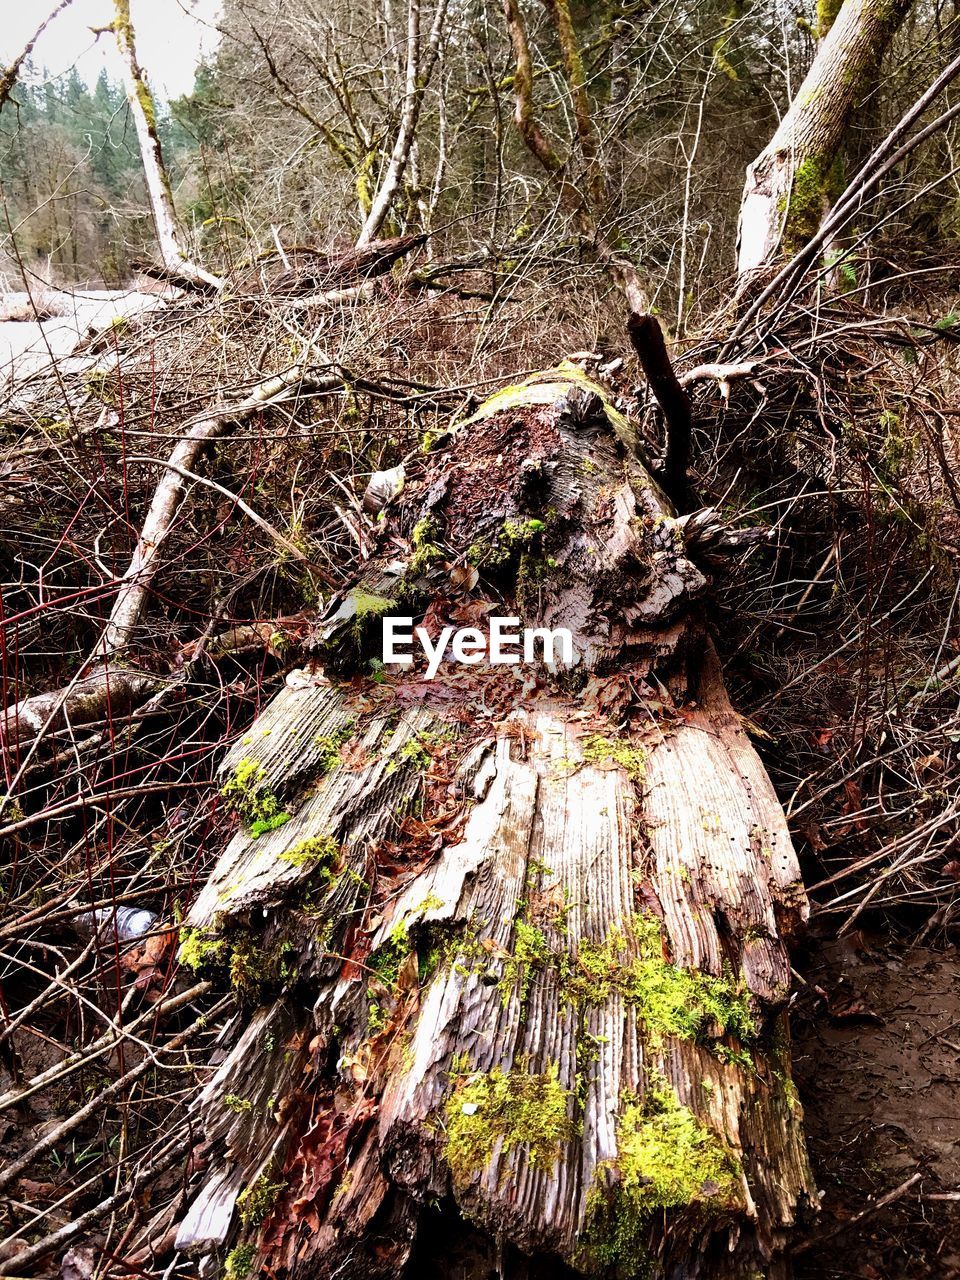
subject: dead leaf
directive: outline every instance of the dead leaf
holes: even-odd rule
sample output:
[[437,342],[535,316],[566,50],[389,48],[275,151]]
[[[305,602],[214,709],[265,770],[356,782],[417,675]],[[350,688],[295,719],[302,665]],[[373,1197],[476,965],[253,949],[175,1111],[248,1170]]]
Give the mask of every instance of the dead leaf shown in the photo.
[[458,591],[468,592],[473,590],[477,585],[479,578],[478,570],[471,564],[448,566],[449,578],[452,587]]
[[419,963],[416,951],[410,951],[399,968],[396,984],[396,989],[401,992],[411,992],[419,989]]

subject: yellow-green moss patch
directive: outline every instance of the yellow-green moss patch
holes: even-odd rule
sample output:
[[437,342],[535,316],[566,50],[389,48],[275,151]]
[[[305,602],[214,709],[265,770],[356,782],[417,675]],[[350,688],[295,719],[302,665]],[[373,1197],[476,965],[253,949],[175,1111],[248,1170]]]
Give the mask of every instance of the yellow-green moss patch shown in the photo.
[[455,1186],[462,1187],[470,1183],[489,1164],[498,1143],[505,1157],[516,1148],[525,1147],[530,1165],[548,1170],[556,1163],[562,1145],[575,1135],[571,1093],[560,1084],[555,1064],[539,1075],[518,1069],[505,1073],[496,1068],[488,1074],[475,1074],[467,1077],[455,1090],[445,1105],[446,1138],[444,1152]]
[[224,1280],[241,1280],[250,1275],[256,1255],[255,1245],[248,1243],[238,1245],[228,1254],[224,1266]]
[[397,603],[391,598],[357,590],[351,594],[355,612],[355,618],[360,619],[372,616],[381,616]]
[[[742,1173],[739,1161],[726,1142],[680,1102],[674,1089],[662,1077],[651,1083],[642,1101],[629,1095],[622,1100],[617,1130],[617,1162],[599,1167],[596,1184],[587,1197],[587,1224],[581,1249],[593,1265],[642,1272],[652,1215],[657,1211],[696,1208],[721,1214],[743,1205]],[[616,1173],[612,1190],[607,1190],[610,1172]]]
[[653,1038],[669,1035],[695,1040],[706,1031],[736,1036],[740,1041],[750,1043],[759,1034],[746,989],[729,974],[719,977],[677,966],[664,959],[660,924],[652,915],[635,915],[628,932],[614,928],[601,943],[581,939],[567,991],[576,1003],[603,1004],[614,992],[632,1006]]
[[256,1228],[262,1225],[269,1215],[276,1201],[278,1195],[287,1185],[284,1181],[273,1182],[269,1173],[264,1173],[237,1198],[237,1206],[243,1226],[247,1228]]
[[279,859],[299,869],[304,867],[329,868],[333,866],[340,854],[340,846],[330,835],[323,835],[303,839],[278,855]]
[[216,936],[210,932],[190,926],[181,926],[179,938],[178,961],[184,967],[196,973],[208,967],[224,963],[228,954],[228,945],[224,939]]
[[584,761],[589,764],[620,766],[634,782],[642,780],[645,774],[646,754],[642,748],[624,739],[613,739],[599,735],[590,735],[581,742],[581,749]]
[[258,836],[281,826],[289,820],[290,815],[281,811],[279,802],[271,790],[263,785],[265,770],[261,763],[254,758],[246,757],[238,762],[232,775],[220,792],[227,804],[250,828],[252,835]]

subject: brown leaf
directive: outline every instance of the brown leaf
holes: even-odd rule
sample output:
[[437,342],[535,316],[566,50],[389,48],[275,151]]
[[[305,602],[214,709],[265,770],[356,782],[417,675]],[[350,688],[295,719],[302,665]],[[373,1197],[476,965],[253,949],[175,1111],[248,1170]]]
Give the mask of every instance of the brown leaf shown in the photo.
[[340,759],[343,766],[352,771],[357,771],[368,765],[370,758],[369,751],[355,735],[340,747]]
[[939,752],[935,752],[919,758],[916,762],[916,767],[918,774],[922,777],[926,775],[934,775],[943,771],[944,765],[944,761],[942,756]]
[[480,939],[479,945],[492,956],[497,959],[506,960],[510,959],[511,953],[493,939],[489,938]]
[[494,606],[492,602],[481,600],[471,600],[460,604],[450,612],[450,619],[463,625],[482,628],[489,613],[493,610]]
[[449,578],[451,585],[455,590],[467,592],[472,591],[476,586],[479,579],[478,569],[470,563],[462,565],[453,565],[449,567]]
[[836,1022],[869,1022],[879,1025],[883,1025],[883,1019],[860,1000],[853,996],[841,996],[837,999],[828,1003],[828,1012],[831,1019]]
[[399,968],[396,984],[397,991],[406,992],[419,990],[419,963],[416,951],[410,951]]

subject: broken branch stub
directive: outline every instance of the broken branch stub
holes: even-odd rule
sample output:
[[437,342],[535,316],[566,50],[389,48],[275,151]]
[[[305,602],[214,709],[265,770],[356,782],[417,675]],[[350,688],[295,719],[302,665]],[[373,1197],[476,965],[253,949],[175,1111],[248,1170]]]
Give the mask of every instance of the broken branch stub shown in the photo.
[[[581,1274],[681,1276],[775,1274],[797,1215],[815,1201],[789,1059],[787,942],[805,922],[807,903],[782,808],[728,698],[702,611],[708,580],[664,496],[634,451],[632,426],[577,368],[565,366],[498,393],[409,468],[359,583],[329,608],[314,641],[328,673],[290,682],[223,761],[224,794],[242,821],[189,914],[183,959],[229,972],[254,1013],[197,1105],[213,1156],[177,1239],[184,1251],[218,1250],[292,1276],[396,1276],[416,1256],[418,1227],[436,1203],[529,1255],[553,1255]],[[433,685],[420,674],[364,676],[379,651],[379,621],[388,612],[426,616],[428,626],[509,614],[528,627],[570,628],[577,661],[562,671],[446,667]]]

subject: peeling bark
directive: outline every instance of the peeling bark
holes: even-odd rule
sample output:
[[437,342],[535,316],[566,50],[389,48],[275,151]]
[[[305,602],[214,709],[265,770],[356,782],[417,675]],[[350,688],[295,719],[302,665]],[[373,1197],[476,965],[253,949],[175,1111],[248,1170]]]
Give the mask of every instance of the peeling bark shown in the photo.
[[[289,1277],[402,1275],[429,1206],[464,1214],[500,1243],[593,1276],[644,1273],[665,1277],[778,1275],[793,1222],[815,1200],[789,1064],[787,944],[806,921],[807,903],[783,811],[727,695],[702,611],[709,580],[695,556],[708,520],[679,520],[636,453],[632,426],[576,368],[568,365],[497,394],[424,457],[384,513],[380,545],[356,587],[331,605],[313,642],[324,670],[296,674],[222,763],[225,796],[246,816],[189,912],[182,954],[191,964],[229,967],[251,1008],[197,1107],[210,1161],[178,1234],[179,1249],[223,1254]],[[538,627],[569,626],[576,646],[573,666],[536,671],[447,669],[430,685],[415,671],[382,681],[361,675],[376,652],[384,612],[481,618],[488,609]]]

